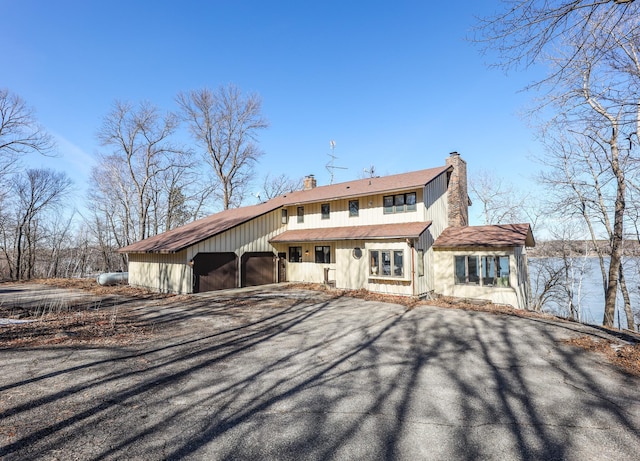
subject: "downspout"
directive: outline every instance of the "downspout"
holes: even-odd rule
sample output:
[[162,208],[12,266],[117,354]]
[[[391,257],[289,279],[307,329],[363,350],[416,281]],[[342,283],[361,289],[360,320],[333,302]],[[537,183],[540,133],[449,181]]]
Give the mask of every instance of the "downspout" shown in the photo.
[[406,243],[409,245],[411,256],[411,279],[412,297],[416,297],[415,290],[415,248],[414,241],[410,240],[411,239],[406,239]]

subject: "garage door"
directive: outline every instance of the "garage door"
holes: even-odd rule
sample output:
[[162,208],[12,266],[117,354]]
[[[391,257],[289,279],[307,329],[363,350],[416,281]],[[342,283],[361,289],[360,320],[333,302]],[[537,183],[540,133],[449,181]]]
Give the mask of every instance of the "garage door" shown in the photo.
[[254,286],[268,284],[277,282],[275,276],[276,272],[275,255],[270,252],[249,252],[242,255],[242,286]]
[[194,258],[194,291],[196,293],[237,287],[238,258],[234,252],[226,252],[224,253],[198,253]]

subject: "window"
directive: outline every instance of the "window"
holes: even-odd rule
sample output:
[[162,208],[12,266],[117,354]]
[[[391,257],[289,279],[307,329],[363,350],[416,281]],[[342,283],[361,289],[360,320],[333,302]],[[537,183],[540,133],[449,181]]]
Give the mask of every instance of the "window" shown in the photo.
[[394,212],[404,212],[405,210],[405,198],[404,194],[394,195]]
[[416,200],[416,192],[410,192],[412,193],[398,194],[391,196],[383,196],[383,210],[385,214],[393,213],[397,213],[410,211],[414,211],[417,209]]
[[480,273],[479,269],[478,256],[455,256],[455,284],[474,284],[478,285],[480,279],[479,275]]
[[370,274],[375,276],[379,274],[379,252],[377,251],[370,251]]
[[485,286],[492,286],[509,287],[509,256],[482,256],[482,284]]
[[417,267],[418,276],[421,277],[425,275],[424,270],[424,250],[418,248],[417,253],[417,261],[418,269]]
[[321,204],[321,219],[329,219],[330,217],[330,204],[326,203],[328,204]]
[[297,206],[297,222],[299,223],[303,223],[304,221],[304,208],[303,206],[299,206],[298,208]]
[[287,224],[288,220],[288,213],[287,209],[282,209],[281,214],[281,223],[283,224]]
[[315,249],[315,262],[318,263],[325,263],[327,264],[331,262],[330,259],[330,247],[328,246],[316,246]]
[[383,199],[383,203],[384,213],[392,213],[394,212],[393,203],[393,196],[385,196]]
[[376,276],[378,275],[386,277],[396,277],[400,278],[404,276],[404,252],[401,250],[370,250],[370,275]]
[[481,257],[475,256],[455,256],[455,284],[469,284],[480,285],[490,287],[510,287],[509,274],[509,256],[500,256],[490,255]]
[[357,200],[350,200],[349,203],[349,216],[352,217],[357,217],[359,214],[359,201]]
[[302,262],[302,247],[298,246],[296,247],[289,247],[289,262]]
[[393,254],[393,276],[396,277],[402,277],[403,275],[403,252],[401,251],[394,251]]
[[405,207],[406,211],[415,211],[417,208],[416,203],[416,194],[414,191],[413,193],[409,193],[405,194]]

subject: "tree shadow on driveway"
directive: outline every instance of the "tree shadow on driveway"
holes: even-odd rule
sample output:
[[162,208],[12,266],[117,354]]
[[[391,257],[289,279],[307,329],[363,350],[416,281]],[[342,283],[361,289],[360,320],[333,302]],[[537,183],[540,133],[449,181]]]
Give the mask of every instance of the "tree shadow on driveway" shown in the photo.
[[181,334],[123,349],[55,347],[0,351],[0,359],[7,369],[0,379],[0,455],[8,459],[66,458],[93,459],[585,459],[595,458],[635,459],[640,448],[640,401],[637,390],[640,380],[621,373],[585,351],[558,343],[573,333],[557,325],[525,318],[425,307],[408,310],[400,306],[298,290],[285,302],[281,293],[255,293],[244,296],[240,305],[235,297],[195,297],[189,308],[148,310],[146,319],[173,323]]

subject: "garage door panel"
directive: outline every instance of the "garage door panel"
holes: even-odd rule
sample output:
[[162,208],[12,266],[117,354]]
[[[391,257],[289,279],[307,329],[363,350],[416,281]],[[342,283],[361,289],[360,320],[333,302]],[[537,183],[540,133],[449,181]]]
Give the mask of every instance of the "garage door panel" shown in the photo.
[[241,267],[242,281],[242,286],[257,286],[276,282],[276,274],[275,255],[270,252],[248,252],[243,254]]
[[237,287],[238,258],[236,254],[232,252],[227,252],[223,253],[198,253],[194,258],[194,269],[195,283],[194,292],[201,292],[212,291]]

